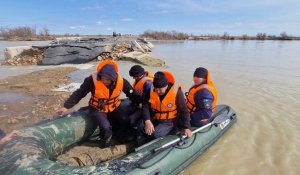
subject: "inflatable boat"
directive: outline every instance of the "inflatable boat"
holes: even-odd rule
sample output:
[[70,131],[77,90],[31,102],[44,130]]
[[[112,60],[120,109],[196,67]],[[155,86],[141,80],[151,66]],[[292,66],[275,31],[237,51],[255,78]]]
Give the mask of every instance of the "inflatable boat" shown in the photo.
[[70,166],[57,161],[55,158],[79,142],[92,136],[97,126],[89,116],[89,109],[81,110],[59,118],[45,122],[40,123],[34,126],[21,129],[21,134],[15,137],[7,143],[0,145],[0,170],[1,174],[17,174],[24,175],[41,174],[50,175],[59,174],[63,175],[74,174],[114,174],[147,174],[151,175],[162,174],[177,174],[190,164],[225,133],[236,121],[236,113],[231,107],[224,105],[218,105],[214,113],[214,120],[206,125],[199,128],[192,128],[193,134],[192,138],[185,138],[178,135],[170,135],[163,138],[159,138],[143,145],[137,148],[132,152],[117,159],[101,163],[91,166],[84,166],[80,167]]

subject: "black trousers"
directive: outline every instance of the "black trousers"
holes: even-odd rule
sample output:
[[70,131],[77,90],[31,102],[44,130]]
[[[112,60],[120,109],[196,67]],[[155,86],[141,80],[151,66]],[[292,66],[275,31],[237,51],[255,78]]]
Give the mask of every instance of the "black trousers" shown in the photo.
[[129,123],[128,110],[126,106],[121,104],[121,105],[113,111],[109,113],[99,112],[101,111],[96,111],[92,112],[92,117],[94,118],[98,125],[100,130],[100,137],[102,140],[106,140],[112,137],[113,133],[116,134],[117,141],[121,134],[126,132],[126,131],[129,127]]
[[154,131],[152,135],[148,136],[145,132],[145,123],[143,120],[139,122],[137,131],[138,133],[136,134],[140,137],[146,137],[150,140],[154,139],[168,135],[173,131],[175,127],[174,126],[174,121],[163,121],[153,120],[152,122],[154,126],[155,131]]

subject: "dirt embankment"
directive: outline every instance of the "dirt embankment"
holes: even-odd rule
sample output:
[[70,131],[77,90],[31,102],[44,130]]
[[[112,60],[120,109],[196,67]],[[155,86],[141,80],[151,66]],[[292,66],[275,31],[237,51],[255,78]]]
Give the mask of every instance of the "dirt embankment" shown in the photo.
[[[66,85],[70,83],[67,76],[71,72],[77,70],[76,68],[68,67],[66,68],[55,68],[38,71],[18,76],[10,77],[0,81],[0,129],[1,129],[8,133],[13,130],[32,125],[38,121],[49,119],[56,115],[55,110],[59,108],[69,96],[70,92],[61,92],[53,91],[51,90],[57,88],[61,85]],[[108,160],[117,158],[124,155],[132,149],[132,145],[117,145],[104,149],[99,148],[99,143],[85,143],[84,145],[78,146],[59,156],[57,160],[72,166],[78,166],[93,165]]]
[[58,92],[50,90],[56,88],[61,85],[65,85],[70,83],[68,79],[67,74],[76,70],[76,68],[68,67],[66,68],[58,68],[48,69],[41,71],[36,71],[31,73],[7,78],[3,80],[0,80],[0,94],[4,94],[0,99],[0,117],[1,121],[0,124],[0,128],[6,132],[21,128],[25,126],[33,124],[40,120],[52,118],[55,114],[55,109],[59,108],[68,97],[69,97],[70,93],[66,92]]

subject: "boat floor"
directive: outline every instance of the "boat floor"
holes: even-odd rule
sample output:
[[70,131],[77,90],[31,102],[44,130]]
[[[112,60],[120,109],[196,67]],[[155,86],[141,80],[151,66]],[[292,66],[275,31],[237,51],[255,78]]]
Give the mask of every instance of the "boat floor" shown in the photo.
[[99,145],[99,140],[89,140],[78,144],[67,150],[56,158],[57,161],[61,162],[70,166],[89,166],[98,164],[102,162],[113,160],[125,155],[133,150],[133,143],[121,144],[114,139],[113,139],[110,147],[104,148],[100,148]]

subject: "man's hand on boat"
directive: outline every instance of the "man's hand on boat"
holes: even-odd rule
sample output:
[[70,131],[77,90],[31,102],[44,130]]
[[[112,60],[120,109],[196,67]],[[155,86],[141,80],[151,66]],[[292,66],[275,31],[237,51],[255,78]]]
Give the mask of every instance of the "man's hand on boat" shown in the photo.
[[17,136],[21,134],[22,133],[18,130],[13,130],[13,131],[6,135],[2,138],[0,140],[0,144],[3,144],[9,141],[15,136]]
[[153,125],[151,121],[150,120],[146,120],[145,123],[145,133],[148,135],[152,135],[152,134],[155,130]]
[[184,135],[189,138],[192,137],[193,134],[191,130],[189,129],[184,129]]
[[56,111],[56,112],[58,115],[62,115],[68,111],[68,109],[64,107],[61,108]]

